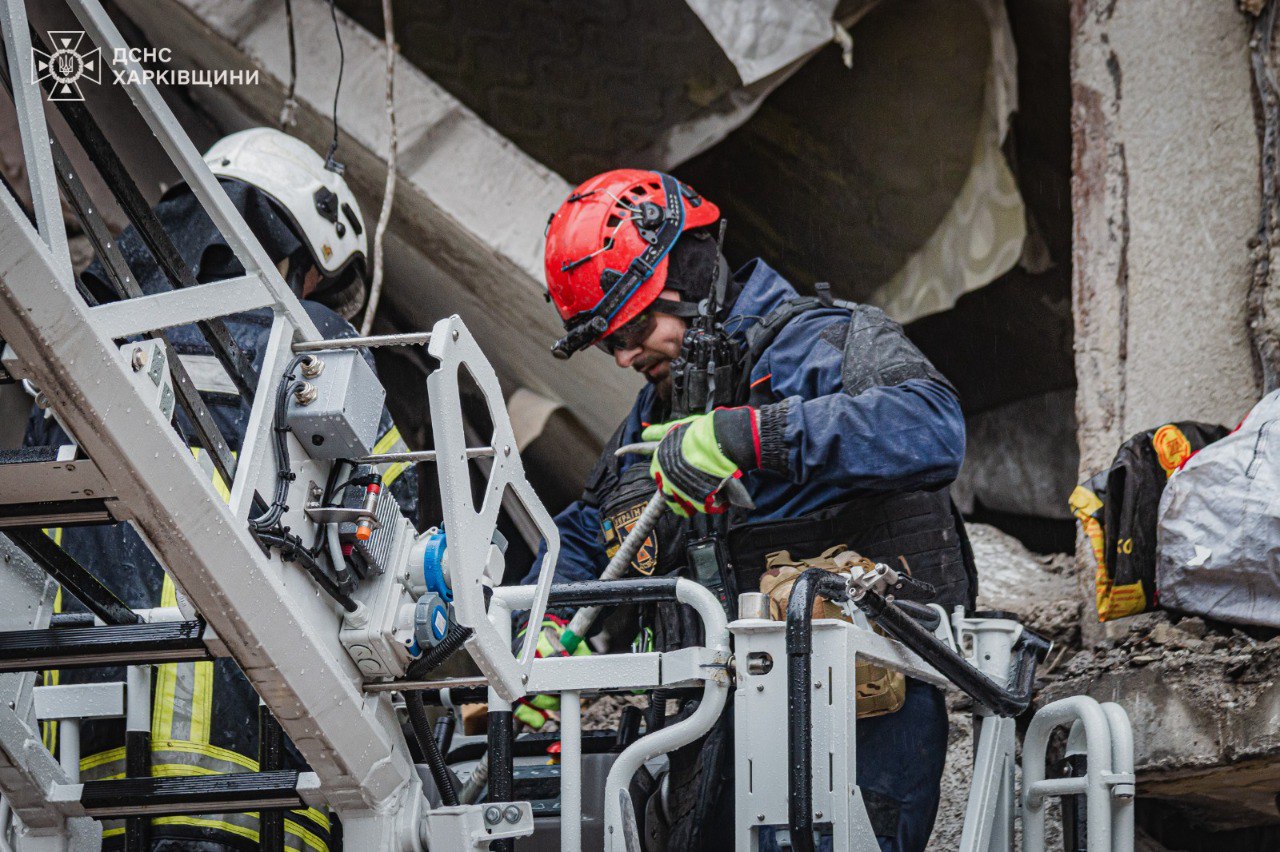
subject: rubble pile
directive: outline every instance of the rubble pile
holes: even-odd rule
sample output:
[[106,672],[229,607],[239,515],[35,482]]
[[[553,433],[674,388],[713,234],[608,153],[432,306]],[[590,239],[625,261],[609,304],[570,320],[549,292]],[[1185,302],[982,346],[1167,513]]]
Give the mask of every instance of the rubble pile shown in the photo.
[[1156,665],[1171,672],[1192,668],[1199,674],[1210,670],[1229,682],[1242,685],[1275,680],[1280,659],[1280,635],[1268,638],[1251,636],[1242,630],[1192,617],[1173,622],[1161,612],[1130,618],[1127,631],[1119,637],[1103,639],[1098,647],[1079,651],[1061,670],[1061,676],[1071,678],[1107,671]]
[[978,609],[1011,611],[1029,628],[1051,640],[1057,649],[1055,656],[1064,648],[1078,649],[1080,643],[1080,596],[1076,581],[1074,555],[1063,553],[1043,555],[1031,552],[1015,538],[989,525],[970,523],[967,528],[978,572]]

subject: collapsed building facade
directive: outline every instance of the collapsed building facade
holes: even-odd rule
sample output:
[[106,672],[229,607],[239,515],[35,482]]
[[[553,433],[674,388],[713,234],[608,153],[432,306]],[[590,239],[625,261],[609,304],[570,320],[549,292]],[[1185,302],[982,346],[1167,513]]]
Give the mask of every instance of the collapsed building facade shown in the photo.
[[[554,362],[548,348],[561,329],[543,297],[541,242],[547,215],[584,177],[619,164],[670,171],[722,206],[729,221],[726,255],[736,264],[763,255],[806,292],[825,279],[837,296],[882,305],[956,385],[965,406],[970,443],[957,494],[969,519],[995,525],[1042,554],[1078,548],[1066,498],[1076,480],[1105,466],[1128,435],[1170,419],[1236,424],[1267,387],[1275,328],[1269,252],[1273,241],[1276,98],[1270,86],[1272,6],[1197,0],[1172,13],[1150,0],[829,0],[819,4],[747,3],[732,12],[707,2],[611,0],[591,6],[438,1],[397,5],[397,193],[387,240],[387,285],[375,331],[416,330],[449,313],[462,314],[497,366],[531,479],[553,512],[573,498],[637,386],[599,354]],[[1078,568],[1082,651],[1061,666],[1047,692],[1081,690],[1123,704],[1135,721],[1141,823],[1156,843],[1203,835],[1204,848],[1265,848],[1279,819],[1280,745],[1272,721],[1279,701],[1266,642],[1172,627],[1152,615],[1100,627],[1092,618],[1092,575],[1081,544]],[[378,209],[389,150],[380,3],[367,0],[337,2],[342,68],[329,7],[318,0],[246,5],[186,0],[116,0],[114,15],[133,43],[167,49],[175,68],[256,70],[256,86],[169,87],[167,94],[199,147],[239,127],[277,123],[289,91],[297,102],[290,130],[323,151],[341,69],[336,116],[348,178],[369,212]],[[151,167],[154,139],[128,121],[110,126],[115,146],[155,200],[176,177]],[[392,393],[394,411],[412,447],[432,446],[430,420],[411,392]],[[383,350],[379,367],[389,390],[420,388],[425,367],[400,351]],[[522,572],[538,542],[512,517],[508,569]],[[55,6],[32,14],[37,30],[71,28],[72,20]],[[2,139],[8,180],[20,187],[18,141],[15,132]],[[125,94],[105,83],[90,108],[105,113]],[[297,43],[295,69],[286,44],[290,26]]]

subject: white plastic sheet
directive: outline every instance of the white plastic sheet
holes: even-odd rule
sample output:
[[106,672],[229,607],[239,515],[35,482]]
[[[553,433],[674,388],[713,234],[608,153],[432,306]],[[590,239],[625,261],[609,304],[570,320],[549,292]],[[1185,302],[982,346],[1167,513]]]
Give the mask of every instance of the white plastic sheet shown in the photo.
[[1280,628],[1280,440],[1280,390],[1263,397],[1236,431],[1201,450],[1169,479],[1161,500],[1158,516],[1156,582],[1161,606],[1228,622]]
[[832,19],[838,0],[703,0],[686,0],[738,71],[744,84],[749,86],[812,52],[833,38]]

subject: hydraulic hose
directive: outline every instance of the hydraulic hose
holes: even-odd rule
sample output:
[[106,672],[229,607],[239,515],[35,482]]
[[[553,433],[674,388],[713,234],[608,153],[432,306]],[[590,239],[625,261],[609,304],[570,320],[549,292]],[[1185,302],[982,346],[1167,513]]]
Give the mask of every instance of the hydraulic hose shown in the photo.
[[1014,717],[1026,710],[1031,701],[1037,663],[1049,653],[1050,643],[1030,630],[1023,630],[1013,648],[1013,664],[1008,687],[993,681],[910,617],[899,607],[874,591],[866,591],[853,602],[888,634],[913,651],[951,681],[965,693],[1000,717]]
[[793,586],[786,610],[786,645],[788,660],[788,749],[790,776],[789,821],[792,849],[796,852],[813,852],[812,765],[811,663],[812,641],[812,612],[816,595],[820,593],[831,601],[848,600],[848,590],[844,577],[814,568],[803,572]]
[[[835,602],[851,600],[846,578],[817,569],[804,571],[793,587],[787,608],[786,643],[788,658],[788,744],[790,772],[789,824],[793,849],[797,852],[813,852],[811,666],[812,640],[812,610],[817,594]],[[887,633],[921,657],[973,699],[1001,717],[1017,716],[1029,706],[1034,683],[1036,663],[1048,653],[1050,643],[1025,628],[1013,648],[1013,665],[1008,688],[992,680],[932,634],[899,605],[872,590],[861,590],[852,601]],[[922,607],[911,606],[911,613],[922,609],[921,616],[934,613]]]
[[[659,489],[653,495],[599,578],[600,581],[613,581],[624,575],[636,553],[653,530],[666,507],[666,500]],[[600,610],[600,606],[584,606],[577,611],[561,635],[561,643],[567,653],[572,654],[590,629]]]
[[340,589],[336,582],[325,573],[323,569],[298,538],[287,532],[259,531],[254,534],[265,545],[280,548],[282,558],[299,563],[322,589],[326,593],[341,605],[346,612],[355,612],[357,608],[356,602],[348,595]]
[[446,763],[435,736],[421,697],[417,692],[406,692],[404,695],[406,707],[413,732],[441,797],[442,804],[446,806],[457,806],[459,802],[458,795],[453,776]]

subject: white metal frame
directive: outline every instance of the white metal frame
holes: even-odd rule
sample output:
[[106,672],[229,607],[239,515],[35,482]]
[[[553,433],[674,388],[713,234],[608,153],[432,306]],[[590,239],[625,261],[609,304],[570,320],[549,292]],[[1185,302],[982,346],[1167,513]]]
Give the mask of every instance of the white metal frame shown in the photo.
[[[15,351],[27,377],[35,383],[99,469],[116,497],[116,516],[130,519],[206,619],[223,649],[232,654],[321,780],[315,799],[352,815],[353,843],[362,846],[359,813],[391,815],[417,794],[418,780],[389,700],[364,696],[358,671],[338,641],[338,615],[297,568],[265,555],[246,530],[254,492],[271,493],[270,403],[294,342],[319,340],[318,332],[201,159],[154,86],[145,81],[127,87],[128,94],[249,273],[240,279],[97,308],[87,307],[71,279],[56,185],[48,159],[48,135],[40,92],[24,65],[30,55],[22,1],[3,3],[4,32],[40,230],[34,229],[9,193],[0,193],[0,334]],[[228,506],[188,450],[135,385],[115,340],[121,336],[218,316],[247,305],[271,305],[275,317],[255,404]],[[104,56],[127,45],[96,0],[69,0],[72,9]],[[295,443],[294,458],[306,458]]]
[[[617,757],[606,778],[604,840],[606,852],[629,850],[625,833],[626,818],[621,801],[634,775],[646,761],[691,743],[710,730],[723,711],[730,691],[730,633],[723,608],[711,592],[693,581],[681,579],[676,582],[676,600],[693,608],[701,620],[706,644],[667,652],[535,658],[528,686],[529,693],[559,693],[561,698],[561,852],[581,852],[581,731],[577,700],[584,694],[603,689],[649,689],[703,684],[703,694],[698,707],[689,717],[638,739]],[[532,586],[495,589],[493,615],[498,624],[510,624],[509,611],[529,608],[537,594]]]
[[[456,315],[437,322],[426,351],[441,364],[427,379],[428,399],[436,448],[435,458],[442,494],[456,497],[442,501],[456,622],[475,631],[466,646],[500,698],[509,702],[525,694],[535,656],[537,631],[528,631],[518,657],[512,657],[510,638],[494,627],[486,608],[482,587],[498,515],[508,488],[529,513],[548,547],[532,598],[522,609],[530,609],[530,623],[541,623],[560,548],[559,531],[527,481],[496,374],[479,346]],[[476,508],[471,501],[471,475],[459,383],[462,371],[468,372],[483,394],[495,432],[489,436],[492,460],[481,505]]]

